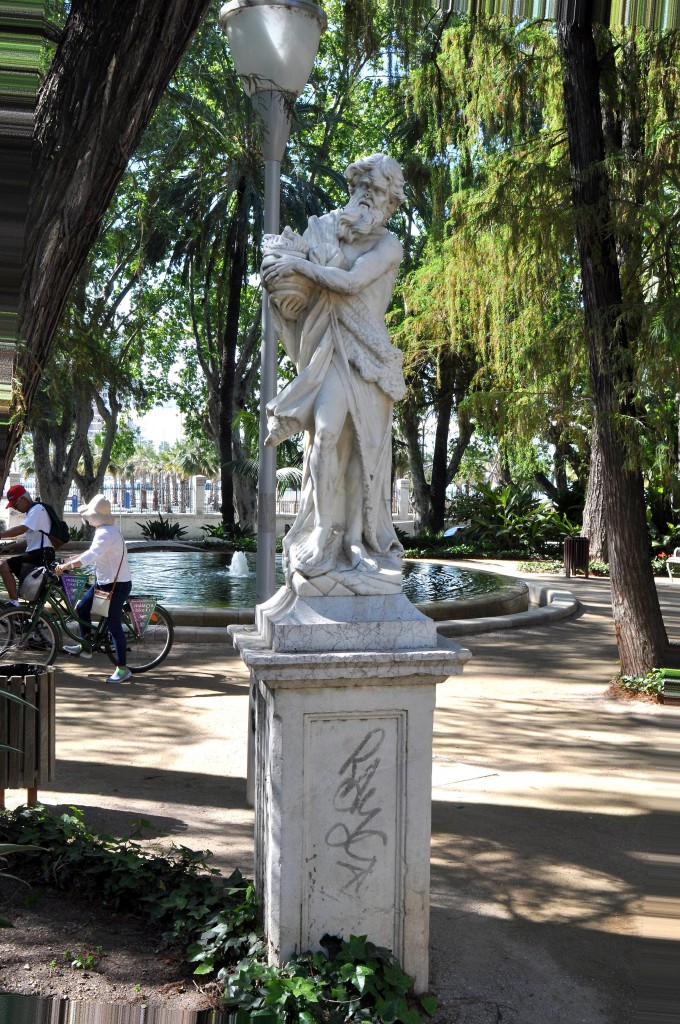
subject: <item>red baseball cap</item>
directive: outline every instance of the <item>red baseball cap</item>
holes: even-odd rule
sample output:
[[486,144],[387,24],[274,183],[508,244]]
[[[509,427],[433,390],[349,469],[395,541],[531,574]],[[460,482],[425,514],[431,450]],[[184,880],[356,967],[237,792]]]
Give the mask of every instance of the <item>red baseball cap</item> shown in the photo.
[[7,494],[7,508],[13,508],[17,500],[21,497],[28,494],[27,490],[21,484],[17,484],[9,487]]

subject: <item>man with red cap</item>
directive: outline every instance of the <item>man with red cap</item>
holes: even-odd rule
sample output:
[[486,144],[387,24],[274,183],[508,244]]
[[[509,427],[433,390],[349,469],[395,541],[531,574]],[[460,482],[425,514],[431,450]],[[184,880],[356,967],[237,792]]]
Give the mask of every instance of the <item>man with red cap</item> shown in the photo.
[[19,525],[0,533],[0,539],[26,536],[26,551],[9,559],[0,564],[0,576],[8,594],[10,604],[18,605],[17,579],[20,579],[24,567],[32,568],[54,560],[54,551],[49,536],[51,525],[50,516],[42,504],[34,502],[25,488],[20,483],[10,487],[7,493],[7,508],[14,508],[25,515],[24,521]]

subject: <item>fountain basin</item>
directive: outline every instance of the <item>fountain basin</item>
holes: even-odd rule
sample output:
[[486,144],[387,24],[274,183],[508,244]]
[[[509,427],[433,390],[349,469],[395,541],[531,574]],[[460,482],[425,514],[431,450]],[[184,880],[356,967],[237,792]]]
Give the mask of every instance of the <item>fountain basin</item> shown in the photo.
[[[214,624],[226,623],[225,612],[230,612],[229,623],[248,620],[233,615],[233,610],[252,610],[255,603],[255,554],[208,551],[154,549],[141,552],[137,547],[128,547],[134,592],[155,593],[165,606],[194,610],[202,617],[207,610],[220,613],[213,620]],[[503,575],[465,567],[426,561],[407,560],[404,564],[404,591],[409,599],[428,615],[437,619],[478,615],[480,605],[477,599],[490,600],[503,609],[498,615],[528,607],[527,586]],[[283,585],[280,555],[277,559],[277,585]],[[237,562],[235,573],[234,558]]]

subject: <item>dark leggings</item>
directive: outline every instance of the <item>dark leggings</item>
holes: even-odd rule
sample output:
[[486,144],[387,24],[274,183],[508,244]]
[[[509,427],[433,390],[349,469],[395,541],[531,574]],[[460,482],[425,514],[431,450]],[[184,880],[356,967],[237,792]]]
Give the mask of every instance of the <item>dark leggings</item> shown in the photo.
[[[108,619],[108,627],[114,645],[117,666],[126,667],[126,645],[124,632],[122,626],[122,608],[133,587],[131,581],[97,585],[97,589],[109,592],[113,590],[110,605]],[[93,584],[86,592],[76,608],[77,616],[91,626],[91,612],[95,588]],[[89,637],[90,629],[86,626],[81,626],[81,635],[86,641]]]

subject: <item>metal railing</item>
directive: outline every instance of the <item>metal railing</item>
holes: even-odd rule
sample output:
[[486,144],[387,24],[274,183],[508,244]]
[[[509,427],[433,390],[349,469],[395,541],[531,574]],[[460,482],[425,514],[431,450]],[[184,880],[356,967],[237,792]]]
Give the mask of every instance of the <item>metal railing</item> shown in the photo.
[[[137,479],[122,481],[106,480],[101,491],[111,504],[114,514],[160,515],[196,513],[196,492],[192,480],[166,479]],[[219,481],[206,480],[203,507],[206,513],[220,514],[221,506],[221,491]],[[294,497],[287,496],[276,501],[276,514],[296,516],[299,508],[299,494]],[[76,513],[86,501],[77,488],[73,486],[64,504],[64,513]]]
[[[111,504],[112,510],[117,514],[121,513],[144,514],[148,513],[165,514],[191,513],[196,511],[195,492],[190,480],[168,479],[161,477],[157,479],[131,479],[124,481],[105,481],[101,491]],[[77,512],[79,507],[86,503],[77,487],[73,487],[64,504],[64,513]],[[214,490],[210,481],[206,482],[205,507],[207,511],[213,511]]]

